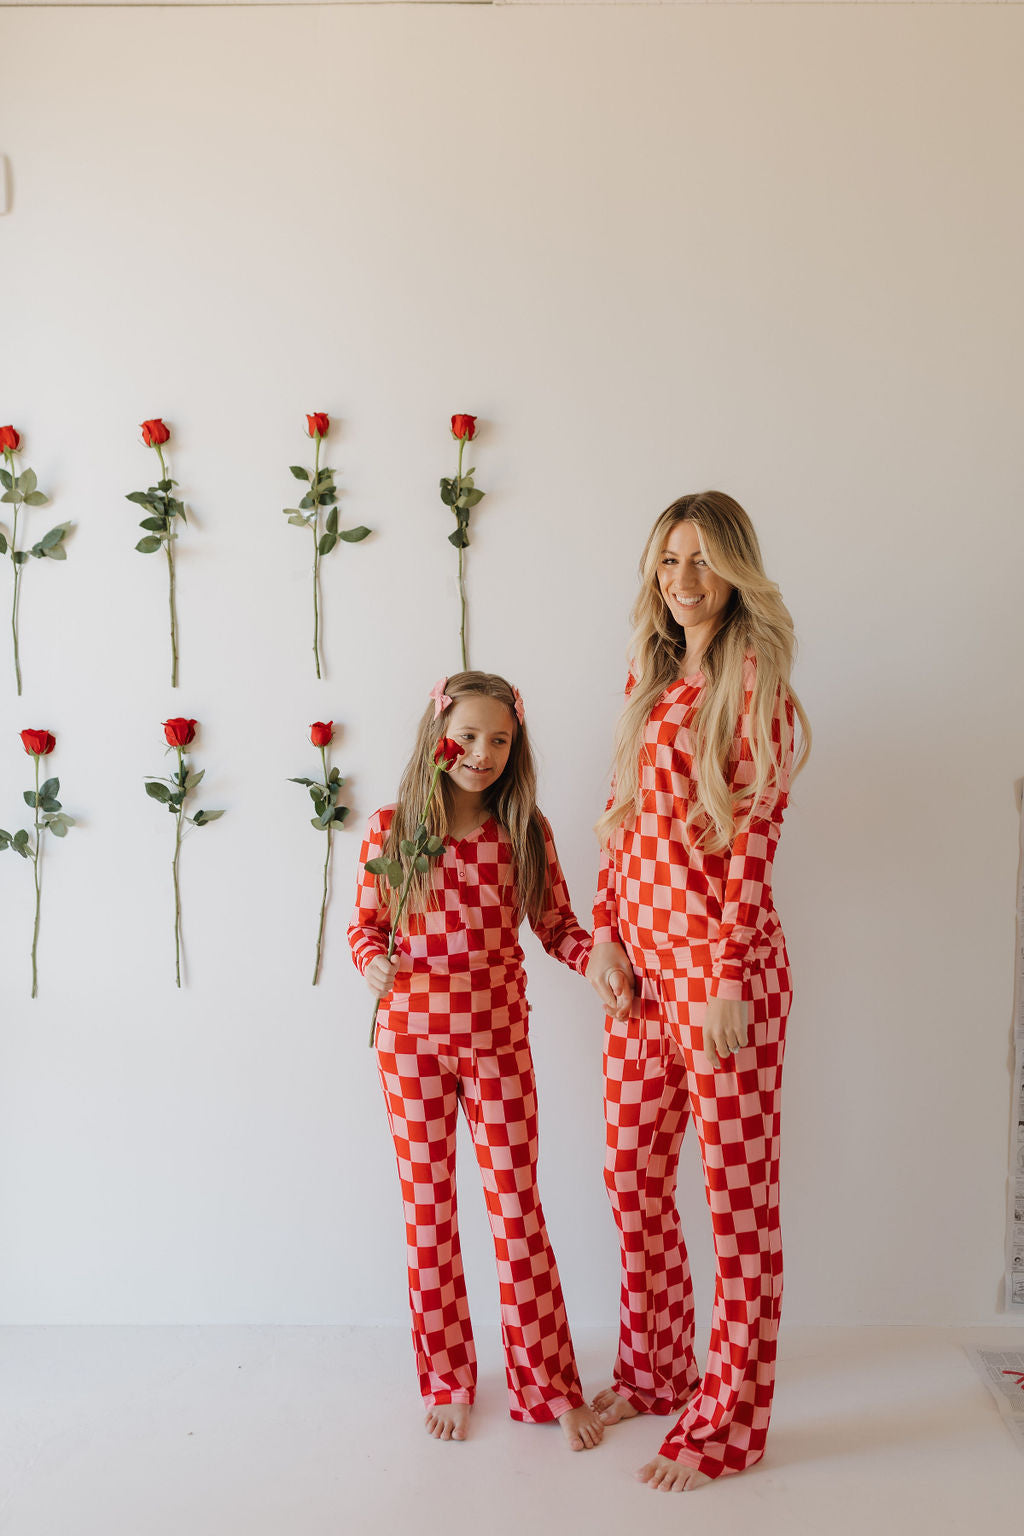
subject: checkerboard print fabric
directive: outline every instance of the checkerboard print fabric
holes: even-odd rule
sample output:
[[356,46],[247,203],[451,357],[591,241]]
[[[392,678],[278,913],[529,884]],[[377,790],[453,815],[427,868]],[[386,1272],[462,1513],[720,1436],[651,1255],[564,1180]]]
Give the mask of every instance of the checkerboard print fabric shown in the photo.
[[[702,1051],[707,980],[668,972],[644,976],[628,1021],[607,1020],[605,1054],[606,1182],[621,1239],[622,1283],[616,1389],[639,1410],[660,1414],[683,1410],[660,1448],[663,1456],[689,1464],[711,1477],[744,1469],[762,1456],[771,1412],[782,1285],[779,1185],[780,1096],[785,1027],[791,999],[790,972],[783,947],[777,963],[754,972],[748,981],[749,1043],[715,1071]],[[694,1314],[689,1269],[675,1201],[678,1160],[684,1134],[691,1118],[699,1138],[716,1253],[716,1287],[708,1358],[701,1377],[693,1353]]]
[[[743,984],[757,964],[770,961],[782,938],[771,894],[772,867],[786,804],[792,759],[793,709],[787,702],[788,744],[777,793],[754,808],[754,814],[744,821],[748,807],[740,806],[741,829],[728,852],[712,853],[699,848],[700,823],[686,822],[696,798],[689,734],[704,682],[700,677],[671,684],[655,704],[646,727],[640,759],[641,814],[620,825],[602,859],[593,917],[594,942],[620,940],[638,968],[685,968],[710,977],[710,995],[736,999],[744,996]],[[743,711],[736,730],[730,762],[730,786],[736,793],[752,782],[750,707],[754,676],[753,657],[747,657]],[[782,732],[778,717],[773,729],[773,742],[778,756]]]
[[[405,914],[396,949],[400,964],[391,995],[382,1001],[378,1017],[382,1027],[437,1037],[489,1041],[504,1033],[509,1039],[524,1033],[527,1015],[523,953],[518,940],[520,921],[515,898],[513,855],[507,832],[492,818],[467,838],[450,842],[433,866],[432,887],[437,902],[425,911]],[[394,809],[389,805],[371,816],[360,855],[361,874],[348,934],[353,959],[362,973],[373,958],[386,953],[390,928],[388,909],[381,902],[376,879],[365,871],[365,863],[381,854]],[[548,823],[543,822],[548,875],[545,907],[534,929],[548,952],[581,974],[585,974],[591,939],[575,917]]]
[[476,1361],[459,1244],[455,1175],[456,1127],[460,1102],[472,1135],[494,1241],[498,1272],[501,1324],[511,1417],[524,1422],[548,1422],[583,1402],[557,1268],[547,1235],[537,1187],[538,1130],[536,1089],[529,1045],[525,1040],[489,1048],[443,1047],[431,1038],[380,1029],[377,1038],[378,1065],[394,1142],[405,1210],[412,1333],[421,1393],[427,1405],[474,1401]]

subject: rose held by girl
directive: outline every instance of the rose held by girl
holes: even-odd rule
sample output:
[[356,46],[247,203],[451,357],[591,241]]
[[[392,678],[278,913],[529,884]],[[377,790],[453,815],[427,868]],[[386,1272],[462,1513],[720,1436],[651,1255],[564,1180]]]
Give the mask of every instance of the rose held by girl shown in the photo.
[[442,764],[446,771],[450,770],[464,754],[465,749],[458,743],[446,737],[438,742],[433,755],[433,762]]

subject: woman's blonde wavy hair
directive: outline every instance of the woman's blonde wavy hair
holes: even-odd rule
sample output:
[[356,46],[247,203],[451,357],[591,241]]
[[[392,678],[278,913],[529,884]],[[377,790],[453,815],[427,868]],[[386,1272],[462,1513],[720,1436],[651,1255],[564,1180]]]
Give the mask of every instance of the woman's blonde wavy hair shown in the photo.
[[[775,583],[766,576],[755,530],[743,507],[723,492],[709,491],[676,499],[654,523],[640,561],[640,590],[630,618],[634,627],[629,650],[634,685],[616,728],[612,803],[596,825],[600,840],[606,845],[620,824],[643,809],[639,763],[647,721],[658,698],[680,675],[686,647],[684,631],[668,610],[658,583],[659,562],[668,537],[679,523],[692,521],[707,565],[734,588],[723,621],[702,655],[700,665],[705,681],[691,729],[692,758],[696,781],[696,800],[688,810],[688,824],[703,818],[697,841],[710,851],[722,851],[736,836],[739,806],[750,800],[746,818],[780,793],[780,770],[794,744],[786,710],[788,700],[800,725],[800,741],[791,776],[805,765],[812,737],[807,717],[789,681],[796,645],[792,620]],[[744,703],[744,658],[752,651],[757,666],[750,712],[754,782],[733,793],[728,780],[730,750]],[[778,743],[773,746],[773,728],[778,720]]]
[[[538,920],[543,910],[547,884],[547,866],[542,819],[536,805],[536,770],[526,727],[515,715],[516,692],[502,676],[467,670],[449,677],[443,689],[452,702],[436,719],[434,702],[429,703],[420,721],[415,746],[401,778],[394,815],[382,850],[388,858],[399,858],[401,840],[413,838],[429,789],[437,743],[446,735],[452,707],[475,694],[495,699],[509,710],[511,735],[510,753],[502,776],[485,792],[484,807],[507,832],[512,846],[516,901],[520,915]],[[429,833],[448,838],[455,795],[446,772],[441,774],[427,820]],[[408,904],[409,910],[422,911],[432,904],[431,870],[413,877]],[[399,893],[379,879],[378,890],[394,921]]]

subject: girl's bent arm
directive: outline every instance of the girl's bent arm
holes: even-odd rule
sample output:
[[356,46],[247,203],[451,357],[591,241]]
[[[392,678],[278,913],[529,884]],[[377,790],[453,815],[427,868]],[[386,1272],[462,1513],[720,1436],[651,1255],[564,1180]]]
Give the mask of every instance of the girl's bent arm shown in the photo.
[[380,904],[376,878],[365,869],[366,862],[382,854],[386,829],[383,812],[376,811],[370,819],[360,853],[360,872],[356,895],[356,901],[348,930],[348,939],[353,960],[360,972],[365,974],[367,966],[377,957],[386,955],[390,934],[390,914]]

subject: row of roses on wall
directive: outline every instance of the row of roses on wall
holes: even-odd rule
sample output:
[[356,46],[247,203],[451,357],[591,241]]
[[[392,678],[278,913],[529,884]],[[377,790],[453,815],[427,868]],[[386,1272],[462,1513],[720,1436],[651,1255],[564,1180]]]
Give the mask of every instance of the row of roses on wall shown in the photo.
[[[0,426],[0,451],[3,457],[0,502],[11,508],[12,528],[0,523],[0,556],[10,557],[13,573],[11,624],[14,671],[18,696],[22,691],[19,621],[23,577],[29,559],[66,560],[65,539],[73,523],[57,523],[33,543],[19,545],[19,516],[23,540],[29,510],[48,505],[49,498],[39,487],[35,470],[16,463],[23,444],[21,434],[13,425]],[[282,509],[290,525],[305,530],[312,538],[312,579],[313,655],[317,679],[322,678],[320,563],[341,543],[360,543],[372,530],[363,524],[346,530],[339,527],[335,470],[321,463],[321,449],[331,427],[327,412],[307,414],[307,435],[314,443],[314,465],[289,465],[290,475],[304,487],[297,505]],[[163,551],[167,569],[172,688],[177,686],[179,660],[175,548],[187,520],[186,502],[177,494],[179,483],[170,475],[164,449],[171,439],[170,428],[159,416],[141,423],[141,441],[158,455],[159,474],[154,484],[127,494],[127,499],[145,511],[140,523],[144,535],[134,547],[145,556]],[[473,468],[464,469],[464,448],[476,435],[476,417],[466,414],[452,415],[449,428],[459,447],[456,475],[440,478],[440,500],[455,516],[455,528],[448,536],[458,555],[459,631],[462,668],[468,667],[464,550],[468,547],[470,513],[485,494],[476,487]]]
[[[0,827],[0,852],[10,850],[32,865],[34,912],[31,951],[32,998],[38,996],[38,957],[41,914],[43,855],[47,833],[62,840],[76,821],[59,802],[60,782],[56,776],[40,781],[40,763],[56,750],[56,736],[49,730],[29,728],[20,731],[22,746],[34,763],[34,785],[23,793],[24,802],[34,814],[32,828],[10,832]],[[175,717],[162,722],[167,749],[177,758],[172,774],[145,779],[145,794],[168,810],[174,821],[172,875],[175,984],[181,988],[182,905],[179,866],[183,841],[190,829],[210,825],[226,813],[220,809],[189,809],[189,800],[204,778],[205,769],[198,769],[187,754],[195,739],[198,722],[195,718]],[[328,752],[334,736],[334,721],[317,721],[310,726],[310,741],[320,754],[322,778],[296,777],[290,781],[306,788],[313,806],[312,827],[326,836],[313,982],[316,986],[320,976],[323,934],[328,900],[334,830],[346,820],[348,808],[337,803],[344,783],[338,768],[329,765]]]

